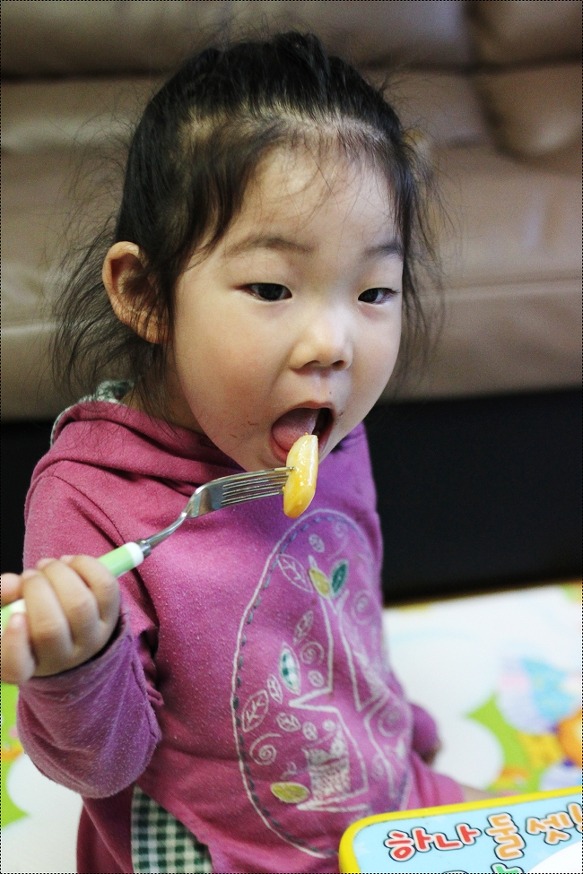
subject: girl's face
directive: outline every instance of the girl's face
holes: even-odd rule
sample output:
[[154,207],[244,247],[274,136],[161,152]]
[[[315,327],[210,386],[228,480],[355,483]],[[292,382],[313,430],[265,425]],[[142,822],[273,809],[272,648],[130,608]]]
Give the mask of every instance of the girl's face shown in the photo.
[[401,331],[402,254],[385,179],[366,164],[350,163],[338,156],[319,163],[305,151],[279,150],[266,159],[246,191],[243,207],[215,249],[203,261],[195,256],[179,280],[167,360],[166,390],[172,422],[201,432],[244,469],[251,470],[282,465],[293,442],[305,432],[317,432],[322,460],[369,412],[387,383],[396,362]]

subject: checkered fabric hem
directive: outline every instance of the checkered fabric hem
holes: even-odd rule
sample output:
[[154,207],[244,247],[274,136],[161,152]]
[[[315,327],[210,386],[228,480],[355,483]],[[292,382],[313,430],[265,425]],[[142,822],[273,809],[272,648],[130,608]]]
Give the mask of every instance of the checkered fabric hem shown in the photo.
[[51,446],[55,439],[56,433],[61,420],[65,418],[73,407],[80,403],[92,401],[101,401],[115,404],[119,404],[133,386],[131,382],[124,380],[108,380],[101,383],[97,388],[94,394],[82,397],[78,402],[62,411],[57,417],[52,427],[50,440]]
[[212,874],[212,864],[207,847],[199,843],[196,839],[183,825],[143,792],[139,787],[135,787],[133,794],[131,824],[133,869],[136,874]]

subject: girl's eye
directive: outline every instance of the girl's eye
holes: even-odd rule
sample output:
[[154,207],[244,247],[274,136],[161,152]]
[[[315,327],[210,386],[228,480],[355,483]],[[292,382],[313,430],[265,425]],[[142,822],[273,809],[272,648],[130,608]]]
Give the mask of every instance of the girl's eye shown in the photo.
[[292,296],[290,292],[285,286],[275,283],[253,283],[244,287],[248,290],[256,297],[264,301],[271,302],[278,302]]
[[361,293],[359,297],[359,301],[370,304],[381,304],[393,298],[398,293],[394,290],[389,288],[379,287],[377,288],[370,288]]

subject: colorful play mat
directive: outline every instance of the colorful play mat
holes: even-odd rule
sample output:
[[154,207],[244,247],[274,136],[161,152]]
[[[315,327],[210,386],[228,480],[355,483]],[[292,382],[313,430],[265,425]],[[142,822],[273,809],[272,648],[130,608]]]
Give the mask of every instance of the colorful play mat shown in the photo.
[[[527,793],[538,790],[560,789],[581,784],[581,721],[582,591],[580,583],[557,583],[386,609],[385,617],[392,662],[411,700],[426,706],[438,721],[443,744],[435,767],[464,783],[503,792]],[[80,806],[78,797],[41,776],[21,749],[15,726],[16,688],[2,685],[1,812],[2,872],[36,874],[75,874],[75,835]]]

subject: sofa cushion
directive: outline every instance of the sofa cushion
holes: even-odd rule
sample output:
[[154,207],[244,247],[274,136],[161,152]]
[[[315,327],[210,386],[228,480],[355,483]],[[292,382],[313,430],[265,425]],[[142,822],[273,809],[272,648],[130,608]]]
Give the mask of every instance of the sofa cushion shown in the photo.
[[74,150],[111,148],[128,142],[133,124],[138,121],[143,108],[159,81],[148,77],[140,78],[98,77],[94,79],[70,79],[22,80],[4,81],[2,88],[2,155],[39,154],[48,151],[74,152]]
[[4,75],[21,76],[82,76],[88,74],[151,73],[172,68],[188,51],[202,47],[211,35],[225,27],[232,3],[221,0],[176,0],[172,2],[102,2],[98,0],[56,0],[40,3],[35,0],[2,3],[2,70]]
[[[434,166],[450,223],[440,229],[448,277],[444,295],[445,323],[429,371],[412,370],[402,387],[403,396],[446,396],[565,387],[580,383],[581,192],[580,175],[580,69],[566,59],[580,53],[580,3],[502,2],[479,3],[417,0],[322,3],[318,0],[198,0],[139,3],[61,0],[45,3],[23,1],[2,3],[3,132],[2,217],[2,418],[40,418],[54,414],[67,399],[47,371],[49,341],[54,332],[49,307],[58,287],[61,259],[73,244],[90,236],[115,209],[121,184],[124,146],[133,123],[161,73],[175,65],[185,53],[218,35],[294,26],[318,32],[329,49],[346,54],[383,81],[387,69],[404,62],[417,69],[393,79],[390,92],[407,126],[428,132],[415,138]],[[472,22],[475,49],[488,68],[478,70],[473,62],[467,23]]]
[[515,3],[504,0],[489,2],[471,2],[464,4],[471,24],[476,54],[481,61],[494,64],[514,65],[524,62],[536,62],[563,57],[581,57],[582,5],[580,0],[562,0],[558,2],[541,2],[537,0],[521,0]]
[[[544,162],[549,170],[578,172],[581,167],[581,121],[582,65],[578,63],[550,65],[484,73],[477,76],[477,85],[492,123],[492,133],[500,148],[523,159]],[[562,95],[560,100],[554,99],[557,94]]]
[[403,124],[422,133],[433,147],[492,143],[492,137],[471,77],[459,71],[422,70],[397,73],[387,77],[386,71],[368,71],[369,78],[383,89],[388,99],[395,107]]
[[[441,243],[446,281],[443,297],[443,325],[427,367],[409,374],[398,389],[402,397],[432,397],[465,396],[556,388],[581,385],[581,188],[576,177],[530,166],[503,155],[488,145],[443,148],[434,155],[439,174],[439,184],[450,225],[443,228]],[[390,385],[386,396],[393,395]]]
[[306,31],[317,31],[329,50],[346,54],[356,63],[414,62],[422,57],[423,63],[448,67],[469,61],[469,44],[462,3],[409,0],[389,3],[384,0],[367,0],[366,5],[348,0],[236,0],[173,0],[169,2],[103,2],[99,0],[53,0],[41,3],[30,0],[2,4],[2,69],[4,74],[22,76],[61,76],[95,74],[153,73],[173,69],[182,57],[222,35],[245,33],[294,27]]
[[[454,99],[437,112],[433,99],[437,93],[465,99],[467,81],[455,82],[441,74],[438,81],[424,88],[427,104],[411,95],[420,93],[412,83],[408,98],[404,77],[397,89],[411,121],[426,123],[433,135],[431,152],[451,225],[442,230],[442,243],[447,277],[444,327],[429,370],[411,372],[400,388],[402,396],[447,396],[560,387],[577,384],[580,378],[580,302],[581,200],[576,178],[534,168],[495,151],[477,118],[466,117]],[[43,86],[57,91],[65,114],[61,123],[50,109],[51,122],[30,135],[39,147],[31,152],[17,132],[34,121],[25,118],[25,103],[10,98],[7,105],[21,106],[13,128],[10,116],[5,119],[7,150],[3,159],[2,192],[3,230],[2,288],[2,415],[5,420],[51,416],[68,400],[61,387],[53,385],[47,366],[49,341],[53,332],[49,306],[57,288],[61,259],[78,236],[84,237],[115,209],[121,180],[121,153],[116,153],[103,133],[95,101],[91,120],[75,137],[66,136],[69,148],[59,143],[59,135],[74,122],[88,92],[83,83],[68,82]],[[152,83],[123,81],[119,84],[125,97],[117,102],[114,129],[122,141],[137,107]],[[111,109],[105,100],[103,119],[111,119]],[[109,153],[103,161],[101,147],[105,144]],[[464,120],[456,128],[455,117]],[[70,88],[69,98],[61,91]]]

